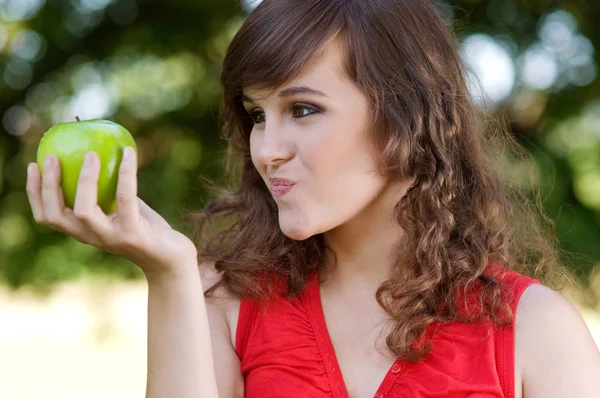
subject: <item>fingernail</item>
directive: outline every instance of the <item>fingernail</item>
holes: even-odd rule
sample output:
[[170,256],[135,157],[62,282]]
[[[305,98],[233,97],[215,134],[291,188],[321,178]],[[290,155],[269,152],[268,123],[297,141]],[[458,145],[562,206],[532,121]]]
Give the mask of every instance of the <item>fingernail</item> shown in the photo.
[[33,172],[33,165],[31,162],[29,165],[28,163],[27,172],[27,178],[30,178]]
[[128,161],[130,159],[132,152],[131,154],[132,148],[130,147],[125,147],[123,151],[123,159],[124,161]]

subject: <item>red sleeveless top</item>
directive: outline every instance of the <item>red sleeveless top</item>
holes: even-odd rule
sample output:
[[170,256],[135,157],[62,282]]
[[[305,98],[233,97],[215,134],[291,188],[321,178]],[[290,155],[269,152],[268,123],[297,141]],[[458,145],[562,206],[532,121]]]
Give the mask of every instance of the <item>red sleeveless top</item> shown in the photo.
[[[312,398],[349,398],[326,326],[321,304],[318,280],[316,274],[310,278],[306,288],[297,299],[288,300],[277,296],[266,305],[242,298],[236,335],[236,351],[241,363],[241,371],[245,381],[246,398],[273,398],[277,397]],[[507,326],[494,326],[491,320],[469,323],[450,322],[439,325],[432,337],[431,352],[420,361],[410,362],[399,359],[391,366],[376,393],[374,398],[469,397],[514,397],[514,323]],[[519,298],[527,286],[540,282],[513,271],[502,273],[502,294],[515,315]]]

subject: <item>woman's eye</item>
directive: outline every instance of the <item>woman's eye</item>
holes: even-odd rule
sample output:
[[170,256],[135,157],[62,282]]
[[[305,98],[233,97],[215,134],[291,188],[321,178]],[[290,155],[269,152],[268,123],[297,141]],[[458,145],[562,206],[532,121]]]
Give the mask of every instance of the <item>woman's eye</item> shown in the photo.
[[[292,115],[295,119],[300,119],[313,114],[321,112],[316,109],[307,106],[301,105],[293,105],[291,109]],[[264,111],[255,110],[250,112],[250,116],[254,124],[259,124],[264,122]]]
[[[308,107],[306,106],[299,105],[295,105],[294,107],[293,105],[293,114],[295,118],[300,118],[311,115],[311,114],[316,113],[316,110]],[[308,111],[311,113],[305,113],[302,111]],[[295,111],[300,110],[299,114]]]
[[250,114],[252,120],[254,124],[259,124],[263,122],[258,120],[257,121],[257,117],[259,117],[263,115],[265,113],[258,111],[252,111]]

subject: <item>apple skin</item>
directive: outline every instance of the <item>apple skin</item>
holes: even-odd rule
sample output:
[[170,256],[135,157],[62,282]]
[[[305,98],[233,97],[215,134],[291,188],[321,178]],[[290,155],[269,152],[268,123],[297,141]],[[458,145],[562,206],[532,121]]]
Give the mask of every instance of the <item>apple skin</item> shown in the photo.
[[77,185],[85,154],[94,151],[100,159],[100,171],[98,183],[98,204],[106,214],[112,213],[117,210],[116,199],[116,192],[119,166],[123,155],[123,149],[127,146],[131,146],[137,151],[135,141],[129,131],[120,125],[111,121],[102,119],[95,119],[79,121],[61,123],[53,126],[45,132],[38,146],[36,161],[43,176],[44,162],[46,156],[52,154],[58,157],[61,170],[61,184],[65,205],[73,210]]

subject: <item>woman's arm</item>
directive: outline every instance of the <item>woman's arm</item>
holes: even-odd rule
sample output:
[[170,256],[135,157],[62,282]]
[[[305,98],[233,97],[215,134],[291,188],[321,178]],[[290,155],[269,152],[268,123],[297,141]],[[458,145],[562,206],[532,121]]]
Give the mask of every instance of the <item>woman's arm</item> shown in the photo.
[[192,265],[179,275],[147,277],[149,289],[148,314],[148,372],[146,398],[240,398],[244,396],[244,381],[240,371],[240,363],[232,343],[230,331],[225,312],[234,307],[236,302],[221,286],[215,290],[214,299],[205,300],[203,293],[220,279],[212,263],[204,263],[199,267]]
[[148,278],[148,305],[147,380],[146,398],[219,398],[212,356],[211,340],[206,306],[203,295],[203,289],[197,265],[190,265],[187,271],[175,276]]
[[584,321],[576,308],[564,297],[550,288],[536,284],[528,287],[520,299],[516,315],[515,334],[515,353],[519,367],[522,383],[523,398],[585,398],[600,397],[600,354]]

